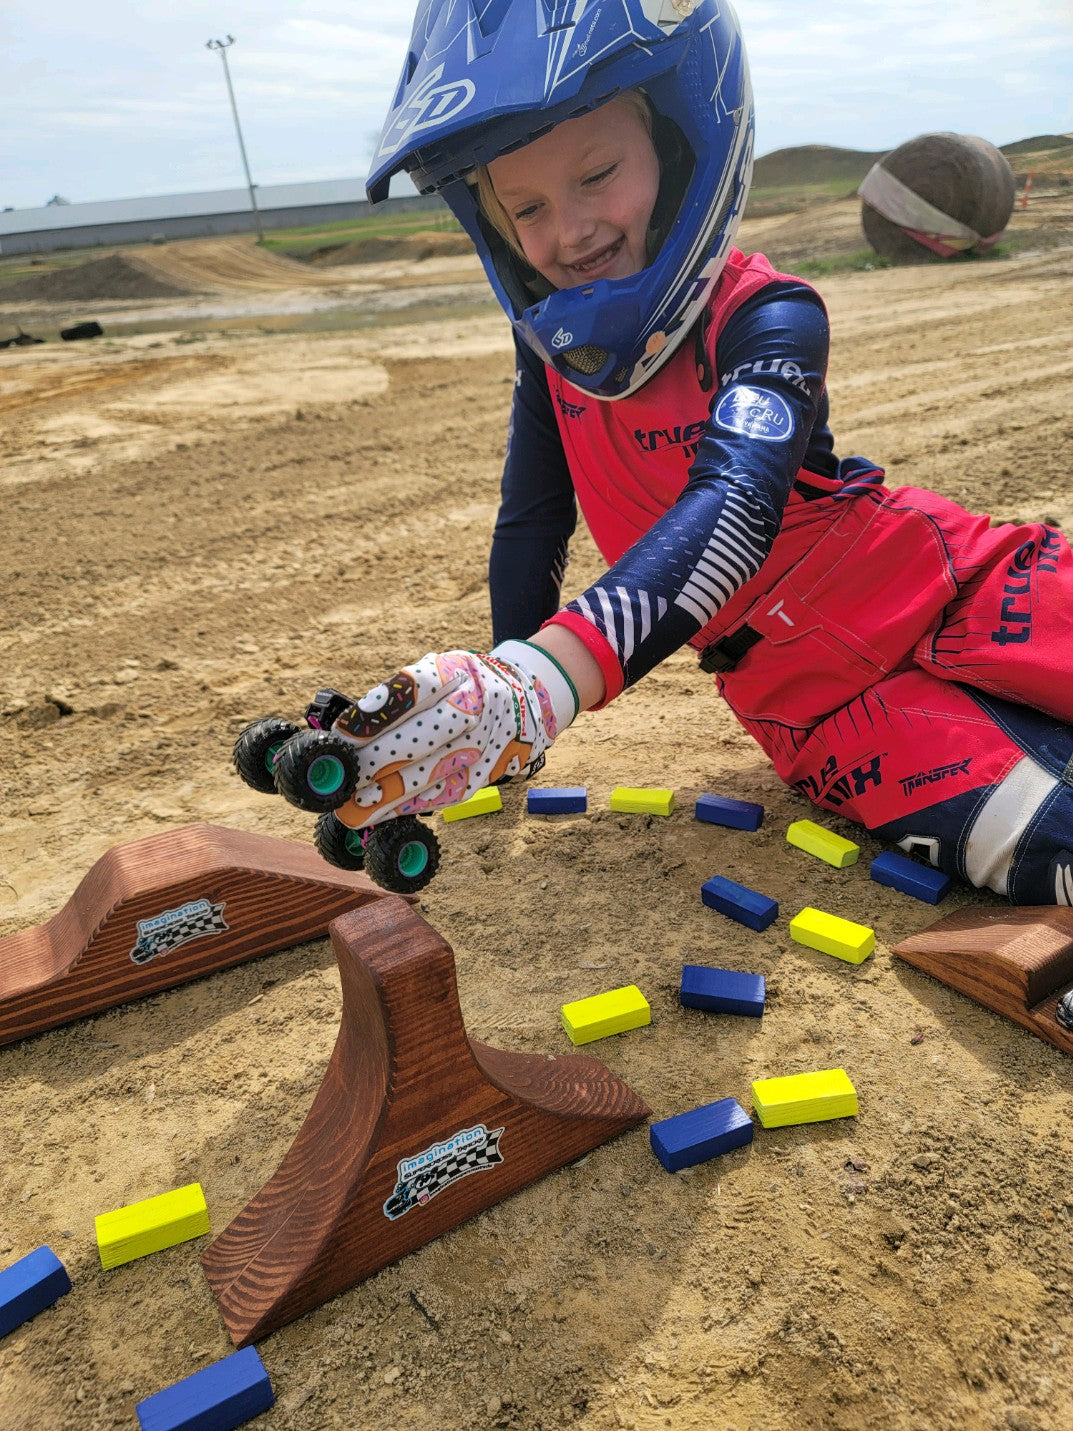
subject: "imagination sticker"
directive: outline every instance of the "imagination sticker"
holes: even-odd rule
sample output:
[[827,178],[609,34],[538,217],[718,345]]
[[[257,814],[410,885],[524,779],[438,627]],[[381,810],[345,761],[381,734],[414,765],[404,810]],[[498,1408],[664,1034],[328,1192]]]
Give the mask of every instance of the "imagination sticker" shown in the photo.
[[223,918],[224,902],[213,904],[207,899],[197,899],[137,923],[137,941],[130,952],[130,960],[139,966],[173,951],[194,939],[227,931],[228,927]]
[[499,1141],[504,1131],[503,1127],[489,1132],[485,1125],[479,1124],[474,1127],[462,1130],[415,1155],[398,1161],[396,1188],[382,1209],[389,1219],[396,1220],[414,1207],[426,1205],[433,1197],[465,1176],[489,1169],[503,1162]]

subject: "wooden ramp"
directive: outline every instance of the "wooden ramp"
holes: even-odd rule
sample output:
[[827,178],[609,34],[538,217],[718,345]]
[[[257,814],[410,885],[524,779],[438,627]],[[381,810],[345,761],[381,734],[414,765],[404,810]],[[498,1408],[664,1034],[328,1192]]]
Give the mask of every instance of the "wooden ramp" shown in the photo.
[[62,909],[48,922],[0,939],[0,1046],[292,945],[323,937],[332,918],[386,895],[367,875],[339,870],[326,863],[310,844],[198,824],[113,847],[93,865]]
[[1073,1054],[1073,1031],[1060,1025],[1054,1013],[1059,1000],[1073,985],[1073,908],[1052,906],[997,908],[986,906],[965,906],[894,947],[892,952],[914,966],[976,1000],[980,1004],[1011,1019],[1068,1054]]
[[467,1038],[459,1006],[452,948],[401,899],[389,898],[336,919],[330,931],[341,971],[343,1002],[340,1032],[325,1078],[299,1134],[273,1177],[206,1251],[201,1260],[233,1341],[241,1347],[263,1336],[646,1118],[651,1110],[622,1082],[592,1057],[575,1055],[553,1058],[500,1051]]

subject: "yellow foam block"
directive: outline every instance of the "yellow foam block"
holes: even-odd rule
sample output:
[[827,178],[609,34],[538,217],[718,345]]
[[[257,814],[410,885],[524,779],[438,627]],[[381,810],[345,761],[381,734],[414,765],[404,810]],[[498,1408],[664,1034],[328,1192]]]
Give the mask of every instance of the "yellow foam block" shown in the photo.
[[651,1011],[648,1002],[636,986],[630,985],[584,999],[565,1004],[561,1008],[562,1026],[575,1046],[607,1036],[651,1024]]
[[754,1110],[762,1126],[768,1128],[821,1121],[858,1115],[858,1103],[856,1091],[844,1069],[838,1068],[809,1073],[758,1080],[752,1083]]
[[875,935],[872,929],[848,920],[828,914],[811,907],[806,907],[790,921],[789,930],[792,939],[799,943],[854,964],[861,964],[875,948]]
[[610,798],[610,807],[612,811],[631,813],[644,813],[667,816],[673,812],[675,799],[673,790],[657,788],[616,787]]
[[503,810],[501,793],[498,787],[490,786],[478,791],[472,796],[457,805],[445,807],[442,812],[443,821],[450,822]]
[[860,853],[859,846],[809,820],[801,820],[793,823],[787,829],[786,838],[789,843],[810,853],[839,869],[856,863]]
[[102,1267],[108,1269],[145,1255],[197,1237],[209,1231],[209,1218],[204,1194],[200,1184],[196,1183],[96,1216],[95,1226]]

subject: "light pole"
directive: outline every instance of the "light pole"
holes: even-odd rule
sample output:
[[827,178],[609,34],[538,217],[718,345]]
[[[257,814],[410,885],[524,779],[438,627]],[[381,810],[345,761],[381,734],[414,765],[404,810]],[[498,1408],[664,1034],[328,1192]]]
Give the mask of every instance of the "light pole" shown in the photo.
[[206,47],[219,53],[223,64],[224,73],[249,194],[259,245],[264,239],[260,215],[256,200],[255,189],[251,176],[240,124],[239,117],[229,71],[226,51],[234,42],[234,37],[229,34],[225,40],[211,39],[206,43]]

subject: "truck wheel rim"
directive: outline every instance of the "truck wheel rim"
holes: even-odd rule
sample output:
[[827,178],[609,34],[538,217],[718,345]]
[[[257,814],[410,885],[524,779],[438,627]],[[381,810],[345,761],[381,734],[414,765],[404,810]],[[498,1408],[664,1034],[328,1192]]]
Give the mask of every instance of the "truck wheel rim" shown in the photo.
[[408,841],[400,850],[397,862],[400,873],[407,878],[414,878],[423,873],[428,863],[428,850],[421,841]]
[[345,772],[342,763],[337,757],[329,755],[321,755],[314,760],[308,768],[306,777],[309,787],[318,795],[324,796],[333,794],[342,786],[345,776]]

